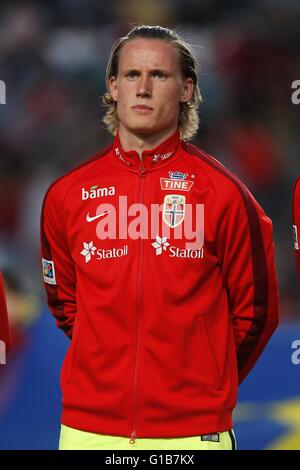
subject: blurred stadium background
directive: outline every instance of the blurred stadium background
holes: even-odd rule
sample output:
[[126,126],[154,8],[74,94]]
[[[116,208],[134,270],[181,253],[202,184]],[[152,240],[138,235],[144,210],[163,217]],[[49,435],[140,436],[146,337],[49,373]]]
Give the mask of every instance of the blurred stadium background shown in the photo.
[[0,266],[5,279],[9,312],[13,335],[13,344],[5,366],[0,366],[0,449],[56,449],[58,444],[60,417],[59,369],[69,342],[58,329],[45,304],[39,255],[39,220],[42,201],[46,189],[53,180],[110,142],[111,138],[101,121],[103,113],[100,97],[104,90],[105,69],[111,45],[135,23],[155,24],[175,28],[194,47],[200,66],[200,86],[205,101],[200,111],[202,125],[194,143],[216,157],[244,181],[273,221],[280,294],[281,324],[255,368],[240,388],[239,403],[235,415],[235,427],[239,449],[300,449],[300,366],[292,363],[292,342],[300,337],[300,299],[294,264],[291,222],[291,199],[293,185],[300,170],[299,150],[300,146],[300,106],[292,104],[292,82],[300,78],[300,5],[298,0],[164,0],[114,0],[107,2],[92,0],[54,0],[50,2],[26,2],[2,1],[0,8],[0,79],[6,83],[6,105],[0,105]]

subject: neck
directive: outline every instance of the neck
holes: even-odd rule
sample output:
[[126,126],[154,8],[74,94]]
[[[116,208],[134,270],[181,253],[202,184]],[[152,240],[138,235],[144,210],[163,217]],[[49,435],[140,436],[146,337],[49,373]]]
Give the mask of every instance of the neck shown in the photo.
[[155,147],[159,145],[176,131],[177,127],[173,127],[160,132],[155,134],[146,134],[134,133],[125,128],[120,124],[118,132],[119,136],[120,143],[122,147],[125,152],[135,150],[139,155],[141,159],[143,150],[150,150]]

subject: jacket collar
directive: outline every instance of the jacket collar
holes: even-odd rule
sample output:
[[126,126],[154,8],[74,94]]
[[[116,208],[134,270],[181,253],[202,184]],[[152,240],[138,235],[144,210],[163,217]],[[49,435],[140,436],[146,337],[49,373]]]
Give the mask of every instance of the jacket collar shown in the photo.
[[178,152],[181,147],[181,142],[179,128],[173,134],[157,146],[151,149],[143,150],[141,159],[136,149],[125,152],[121,145],[118,131],[114,140],[112,149],[114,158],[120,163],[129,168],[135,170],[139,170],[142,166],[146,169],[150,169],[158,167],[174,158],[178,153]]

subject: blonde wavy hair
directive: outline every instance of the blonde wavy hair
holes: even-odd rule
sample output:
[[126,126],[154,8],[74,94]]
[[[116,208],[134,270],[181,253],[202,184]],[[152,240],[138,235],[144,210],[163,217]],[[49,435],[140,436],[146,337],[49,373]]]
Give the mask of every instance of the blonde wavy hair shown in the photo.
[[109,79],[113,76],[117,76],[120,52],[123,46],[129,41],[140,38],[147,39],[157,39],[165,41],[172,44],[179,52],[180,62],[182,74],[184,78],[191,78],[193,82],[193,93],[191,99],[186,103],[180,103],[178,127],[182,139],[187,140],[191,139],[196,133],[199,127],[200,121],[198,113],[199,106],[203,102],[198,83],[197,70],[197,62],[193,52],[188,44],[173,30],[159,26],[140,25],[132,28],[127,35],[118,39],[114,44],[112,48],[106,71],[106,87],[107,91],[102,95],[102,101],[108,109],[103,119],[103,121],[110,132],[115,135],[118,129],[119,123],[117,112],[117,104],[112,97],[109,90]]

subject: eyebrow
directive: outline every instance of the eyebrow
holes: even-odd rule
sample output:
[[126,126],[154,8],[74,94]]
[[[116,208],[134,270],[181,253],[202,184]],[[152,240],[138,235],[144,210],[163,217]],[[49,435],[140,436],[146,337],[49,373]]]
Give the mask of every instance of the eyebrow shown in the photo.
[[[157,68],[150,70],[151,75],[152,74],[157,73],[161,73],[166,75],[170,75],[171,73],[171,72],[161,68]],[[139,74],[141,73],[140,70],[134,68],[132,68],[127,69],[122,73],[126,74],[130,72],[133,73]]]

